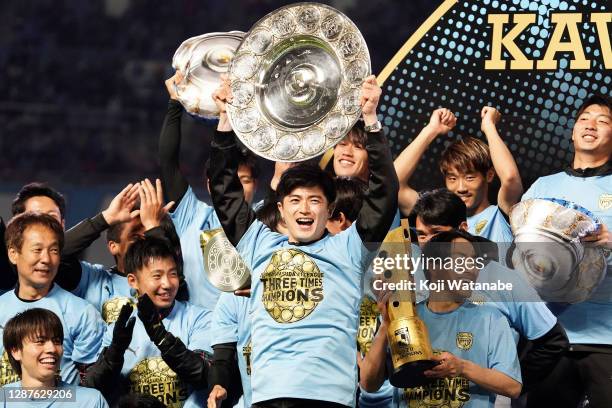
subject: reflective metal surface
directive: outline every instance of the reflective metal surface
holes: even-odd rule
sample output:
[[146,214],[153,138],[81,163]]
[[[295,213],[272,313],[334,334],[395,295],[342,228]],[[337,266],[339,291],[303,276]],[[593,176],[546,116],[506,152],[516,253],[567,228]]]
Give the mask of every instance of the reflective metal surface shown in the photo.
[[219,112],[212,98],[212,94],[221,83],[220,75],[227,72],[235,51],[242,40],[244,33],[239,31],[233,31],[228,33],[211,33],[193,37],[183,42],[174,54],[172,65],[175,70],[180,70],[184,75],[183,80],[177,84],[178,99],[184,107],[186,111],[192,115],[208,119],[217,117]]
[[200,244],[204,260],[205,268],[209,281],[216,287],[222,291],[230,292],[250,286],[250,271],[236,250],[231,244],[221,228],[217,229],[201,232],[200,239]]
[[605,277],[606,265],[602,248],[583,244],[579,239],[598,230],[599,225],[589,211],[567,201],[552,199],[530,199],[516,204],[510,211],[510,224],[515,237],[512,258],[513,267],[522,272],[544,301],[575,303],[587,300]]
[[365,41],[356,27],[346,16],[331,7],[315,3],[299,3],[278,9],[258,21],[246,35],[239,47],[229,69],[229,77],[234,98],[227,108],[229,118],[234,130],[243,143],[257,154],[271,160],[290,161],[302,161],[319,155],[337,143],[350,129],[360,116],[359,93],[363,79],[371,73],[369,53]]

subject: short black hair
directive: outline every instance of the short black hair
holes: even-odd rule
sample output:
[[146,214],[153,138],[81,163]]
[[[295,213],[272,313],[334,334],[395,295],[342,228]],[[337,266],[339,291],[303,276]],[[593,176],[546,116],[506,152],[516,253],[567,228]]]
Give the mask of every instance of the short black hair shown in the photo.
[[60,251],[63,249],[64,241],[64,231],[57,219],[48,214],[30,213],[21,213],[10,220],[6,227],[4,238],[7,250],[11,247],[20,252],[22,248],[24,240],[24,235],[27,228],[34,226],[42,226],[48,229],[55,235],[58,242]]
[[586,99],[581,105],[578,110],[575,117],[576,121],[580,116],[589,106],[596,105],[607,107],[612,114],[612,98],[609,96],[601,94],[593,94]]
[[367,188],[367,187],[363,181],[357,178],[351,177],[336,177],[335,180],[336,198],[334,202],[332,216],[331,215],[330,220],[337,220],[342,212],[349,221],[354,222],[356,219],[362,206],[363,200],[363,196]]
[[27,200],[34,197],[43,196],[47,197],[54,201],[58,207],[60,212],[61,218],[64,219],[65,215],[66,204],[65,199],[62,194],[45,183],[39,182],[33,182],[23,186],[17,194],[12,203],[12,215],[14,216],[25,212],[25,204]]
[[462,222],[466,222],[467,218],[467,209],[460,197],[445,188],[441,188],[421,193],[412,211],[412,216],[416,217],[420,217],[423,222],[429,225],[435,225],[448,226],[457,229]]
[[174,261],[178,270],[180,266],[178,256],[168,240],[155,237],[146,237],[138,239],[128,247],[124,262],[125,268],[124,274],[135,274],[149,264],[152,260],[169,258]]
[[257,219],[267,226],[273,231],[278,232],[277,228],[282,219],[278,207],[277,202],[273,201],[266,201],[261,207],[256,210],[256,215]]
[[330,206],[334,203],[336,196],[334,181],[331,175],[317,166],[306,164],[301,164],[287,169],[283,174],[277,186],[277,198],[280,203],[288,195],[292,193],[295,189],[303,187],[320,187],[322,190]]
[[[435,258],[444,260],[451,256],[451,247],[450,243],[455,239],[462,238],[466,240],[472,244],[478,257],[478,244],[479,240],[475,239],[475,237],[467,232],[456,229],[441,232],[435,235],[427,242],[423,248],[423,256],[426,260]],[[422,269],[427,280],[431,279],[430,271],[427,266]],[[429,266],[429,261],[424,264]]]
[[12,355],[11,351],[23,349],[23,342],[28,339],[33,340],[38,337],[55,340],[63,342],[64,336],[62,324],[58,316],[53,312],[47,309],[39,308],[32,308],[17,314],[10,319],[4,327],[3,336],[3,344],[10,363],[15,372],[21,377],[22,373],[20,362],[15,360]]

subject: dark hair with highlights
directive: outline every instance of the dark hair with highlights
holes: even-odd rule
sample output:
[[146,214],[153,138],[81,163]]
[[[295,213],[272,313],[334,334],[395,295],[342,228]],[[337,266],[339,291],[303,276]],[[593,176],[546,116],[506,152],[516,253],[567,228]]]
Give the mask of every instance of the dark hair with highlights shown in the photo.
[[280,203],[288,195],[298,188],[304,187],[308,188],[313,187],[320,187],[322,190],[330,206],[334,203],[336,196],[335,185],[332,177],[328,173],[316,166],[299,164],[300,165],[287,169],[282,175],[277,187],[277,198]]
[[25,340],[33,340],[40,338],[47,340],[49,339],[61,343],[63,342],[64,336],[62,324],[58,316],[53,312],[47,309],[39,308],[33,308],[17,314],[8,321],[4,327],[3,336],[3,344],[10,363],[15,372],[21,377],[22,373],[20,362],[13,358],[11,351],[19,350],[23,350],[23,344]]
[[6,227],[5,238],[6,249],[13,248],[18,252],[20,252],[22,248],[24,240],[24,234],[27,228],[34,226],[41,226],[46,228],[54,234],[58,242],[60,251],[63,249],[64,241],[64,232],[62,226],[55,218],[48,214],[30,213],[22,213],[12,218]]
[[488,145],[481,140],[473,137],[466,137],[461,140],[455,141],[445,149],[439,163],[439,167],[443,175],[447,175],[454,167],[458,172],[467,173],[478,172],[484,175],[493,167]]
[[65,218],[66,203],[62,194],[45,183],[37,182],[33,182],[23,186],[16,196],[12,203],[12,215],[20,214],[25,212],[25,204],[28,199],[41,196],[47,197],[54,201],[58,207],[60,212],[61,218]]

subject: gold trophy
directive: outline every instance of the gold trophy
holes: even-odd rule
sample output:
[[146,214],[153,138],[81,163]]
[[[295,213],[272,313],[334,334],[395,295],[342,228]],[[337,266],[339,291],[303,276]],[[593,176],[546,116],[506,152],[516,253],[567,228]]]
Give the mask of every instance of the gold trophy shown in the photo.
[[[400,388],[411,388],[429,383],[431,380],[423,375],[424,371],[430,369],[437,364],[432,358],[433,353],[427,329],[423,321],[418,317],[415,306],[415,290],[407,290],[394,291],[389,300],[387,306],[390,322],[387,333],[392,359],[393,370],[390,370],[390,381],[393,386]],[[394,258],[398,255],[411,254],[410,241],[410,235],[407,220],[402,218],[401,226],[389,232],[384,241],[381,250],[386,252],[385,258]],[[405,284],[411,281],[414,288],[413,271],[405,269],[395,269],[385,271],[385,283]]]

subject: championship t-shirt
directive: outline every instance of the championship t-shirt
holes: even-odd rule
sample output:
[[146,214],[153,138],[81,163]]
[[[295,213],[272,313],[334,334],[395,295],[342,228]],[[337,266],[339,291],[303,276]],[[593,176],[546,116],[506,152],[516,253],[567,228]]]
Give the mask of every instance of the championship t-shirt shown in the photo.
[[497,243],[507,243],[512,242],[513,238],[512,232],[510,226],[507,221],[502,212],[497,205],[491,205],[478,214],[467,217],[468,231],[469,233],[483,237]]
[[252,398],[251,383],[251,322],[249,314],[250,303],[249,298],[235,295],[231,293],[223,293],[220,296],[213,314],[210,333],[211,339],[211,346],[226,343],[237,343],[237,354],[243,393],[243,402],[245,407],[250,407]]
[[252,370],[251,379],[254,403],[279,398],[316,399],[354,407],[357,383],[356,356],[356,339],[362,277],[374,254],[364,246],[354,224],[346,230],[334,236],[326,235],[316,242],[304,245],[290,245],[286,236],[274,232],[259,221],[254,221],[238,244],[237,249],[252,272],[251,314],[252,322]]
[[[577,344],[612,344],[612,255],[608,250],[607,261],[607,272],[603,281],[588,300],[580,303],[570,305],[564,304],[551,305],[560,322],[566,330],[570,343]],[[608,230],[612,230],[612,175],[585,177],[576,177],[563,172],[537,179],[527,192],[523,195],[522,200],[534,198],[556,198],[573,202],[591,211],[596,218],[607,226]]]
[[[153,395],[170,408],[185,408],[206,406],[207,390],[192,390],[190,386],[182,381],[170,367],[164,361],[158,348],[150,339],[140,319],[136,318],[136,322],[130,344],[124,355],[124,363],[121,371],[122,383],[127,384],[131,392]],[[200,350],[211,354],[210,341],[210,323],[211,313],[203,308],[186,302],[176,301],[171,312],[162,321],[166,330],[181,340],[190,351]],[[103,343],[104,347],[111,345],[114,323],[109,325],[105,334]]]
[[221,228],[217,215],[212,207],[198,199],[190,186],[174,211],[170,214],[180,240],[184,266],[184,275],[189,291],[189,298],[191,303],[204,307],[209,310],[213,311],[221,291],[210,282],[205,271],[201,239],[203,232]]
[[[0,297],[0,336],[7,321],[18,313],[33,308],[43,308],[54,312],[59,318],[62,324],[64,335],[63,346],[64,350],[60,366],[62,380],[71,384],[77,384],[79,380],[79,374],[75,363],[89,364],[95,362],[100,351],[105,329],[105,325],[100,316],[93,306],[86,301],[64,290],[57,285],[53,285],[51,291],[44,297],[35,301],[24,301],[18,298],[14,290],[6,293]],[[7,354],[0,342],[0,353],[2,357],[0,364],[0,385],[16,382],[19,378],[10,365]]]
[[[482,367],[497,370],[521,382],[520,368],[515,345],[507,320],[497,309],[484,305],[478,306],[466,301],[459,308],[447,313],[434,313],[428,307],[425,302],[417,304],[417,312],[426,325],[434,352],[449,352],[462,359],[468,360]],[[396,407],[446,406],[451,407],[478,408],[494,407],[496,394],[486,390],[462,376],[450,378],[436,379],[430,385],[406,389],[395,389],[394,402]]]
[[72,385],[61,381],[55,389],[51,390],[44,390],[50,396],[44,399],[31,397],[27,396],[22,399],[22,386],[20,381],[3,386],[0,390],[0,407],[7,408],[26,408],[30,407],[41,408],[108,408],[108,404],[100,392],[96,389]]
[[73,294],[86,300],[93,305],[100,312],[103,319],[107,324],[114,322],[117,318],[123,304],[130,302],[135,303],[136,292],[129,285],[126,277],[122,276],[107,269],[102,265],[81,261],[81,279],[77,288],[72,291]]

